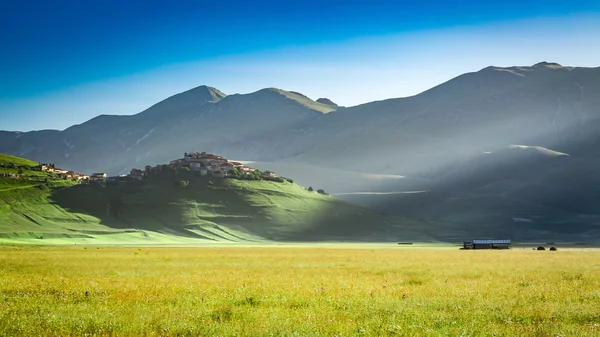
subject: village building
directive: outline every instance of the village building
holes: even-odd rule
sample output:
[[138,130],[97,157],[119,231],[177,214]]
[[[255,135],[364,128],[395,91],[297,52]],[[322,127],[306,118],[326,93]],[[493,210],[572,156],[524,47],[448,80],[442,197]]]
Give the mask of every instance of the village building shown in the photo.
[[251,174],[256,171],[256,169],[252,167],[245,167],[245,166],[240,168],[240,171],[245,174]]
[[139,169],[133,168],[130,172],[129,176],[138,180],[142,180],[144,176],[144,171],[143,171]]
[[263,174],[265,177],[274,178],[278,177],[276,176],[278,175],[273,172],[269,171],[264,171]]
[[199,162],[194,161],[192,162],[190,162],[189,165],[190,169],[194,171],[200,171],[203,167],[202,163],[198,161]]
[[54,169],[54,165],[52,164],[48,164],[40,163],[40,164],[34,167],[34,169],[41,171],[50,171]]
[[47,170],[59,175],[64,174],[66,174],[70,171],[68,170],[67,170],[59,168],[54,168],[51,170]]
[[64,172],[58,173],[58,176],[63,179],[71,179],[75,178],[75,173],[72,171],[68,171]]
[[105,173],[93,173],[90,177],[90,181],[93,182],[105,183],[107,179],[107,174]]
[[220,169],[228,172],[233,170],[234,166],[233,164],[228,162],[224,162],[224,163],[219,164]]
[[173,168],[180,168],[184,166],[186,164],[184,159],[178,159],[171,161],[169,165]]
[[183,159],[184,163],[190,165],[191,168],[192,163],[200,163],[201,166],[206,166],[223,163],[227,163],[227,159],[210,153],[204,152],[201,153],[196,152],[192,153],[185,153]]

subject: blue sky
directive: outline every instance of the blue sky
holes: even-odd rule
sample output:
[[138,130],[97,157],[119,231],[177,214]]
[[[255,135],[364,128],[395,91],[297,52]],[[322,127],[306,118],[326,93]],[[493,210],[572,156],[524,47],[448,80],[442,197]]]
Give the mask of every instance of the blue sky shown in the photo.
[[302,92],[313,98],[328,97],[341,105],[353,105],[374,100],[412,95],[467,71],[475,71],[488,65],[528,65],[544,60],[579,66],[599,66],[596,56],[600,54],[600,1],[473,1],[382,1],[333,0],[329,1],[155,1],[151,0],[133,1],[92,0],[88,1],[9,1],[0,2],[0,130],[62,129],[87,120],[99,114],[134,114],[173,94],[204,84],[214,86],[228,94],[252,92],[265,87],[275,87]]

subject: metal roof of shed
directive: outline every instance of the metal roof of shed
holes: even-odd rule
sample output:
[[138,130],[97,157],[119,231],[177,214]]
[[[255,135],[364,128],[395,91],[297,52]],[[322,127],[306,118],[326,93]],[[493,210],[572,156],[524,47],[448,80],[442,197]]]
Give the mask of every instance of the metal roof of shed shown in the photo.
[[508,239],[477,239],[472,241],[473,244],[510,244],[512,240]]

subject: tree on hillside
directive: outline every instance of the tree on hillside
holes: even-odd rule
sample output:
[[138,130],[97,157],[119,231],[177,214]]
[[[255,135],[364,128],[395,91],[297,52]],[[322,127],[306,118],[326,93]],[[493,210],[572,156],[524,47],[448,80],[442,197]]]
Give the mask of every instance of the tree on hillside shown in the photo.
[[308,191],[312,192],[313,191],[314,191],[312,187],[308,187]]
[[178,176],[188,174],[191,172],[189,167],[180,167],[175,169],[174,170],[175,176]]

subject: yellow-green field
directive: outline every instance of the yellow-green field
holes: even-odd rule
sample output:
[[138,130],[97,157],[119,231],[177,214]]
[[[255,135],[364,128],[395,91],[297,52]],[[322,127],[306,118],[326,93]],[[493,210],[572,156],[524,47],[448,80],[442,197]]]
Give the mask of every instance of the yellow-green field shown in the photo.
[[332,247],[307,246],[303,247],[213,247],[197,248],[67,247],[0,247],[0,336],[82,335],[281,336],[429,335],[566,336],[600,336],[600,252],[592,250],[535,251],[520,249],[509,251],[468,251],[429,249],[366,248],[362,246]]

